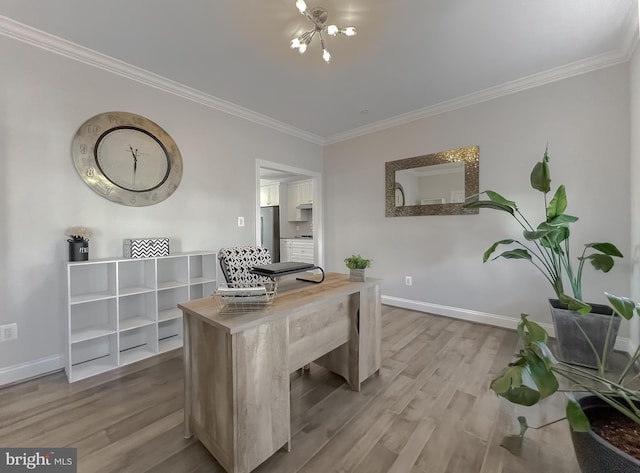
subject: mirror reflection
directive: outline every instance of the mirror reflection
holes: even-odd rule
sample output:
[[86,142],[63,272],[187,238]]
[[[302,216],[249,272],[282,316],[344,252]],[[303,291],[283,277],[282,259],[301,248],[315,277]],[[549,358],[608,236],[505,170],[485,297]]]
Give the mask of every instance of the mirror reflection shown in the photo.
[[464,202],[465,196],[465,179],[463,162],[438,164],[396,171],[395,176],[396,183],[403,188],[404,198],[401,202],[396,198],[396,206],[411,205],[427,205]]
[[478,213],[477,209],[462,209],[466,197],[477,195],[479,191],[479,146],[474,146],[389,162],[385,163],[386,216],[445,215],[454,215]]
[[405,194],[403,186],[400,183],[396,182],[395,185],[395,205],[398,206],[404,206],[405,204]]

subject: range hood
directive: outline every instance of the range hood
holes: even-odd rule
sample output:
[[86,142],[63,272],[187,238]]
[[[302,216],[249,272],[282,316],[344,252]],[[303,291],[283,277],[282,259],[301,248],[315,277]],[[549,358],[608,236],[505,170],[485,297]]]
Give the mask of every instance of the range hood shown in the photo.
[[312,203],[305,203],[298,205],[296,208],[300,210],[311,210],[312,208]]

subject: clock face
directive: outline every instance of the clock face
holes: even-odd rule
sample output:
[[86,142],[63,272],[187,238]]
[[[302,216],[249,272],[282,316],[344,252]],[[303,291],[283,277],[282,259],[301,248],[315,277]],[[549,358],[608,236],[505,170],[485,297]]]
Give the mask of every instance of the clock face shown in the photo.
[[108,112],[96,116],[86,121],[78,130],[72,144],[72,154],[76,169],[86,184],[103,197],[120,204],[132,206],[147,206],[163,201],[175,191],[181,179],[182,173],[182,159],[176,144],[161,127],[145,117],[126,112]]
[[135,192],[154,190],[166,180],[170,167],[170,163],[166,152],[162,144],[146,131],[135,128],[123,127],[107,131],[98,141],[95,151],[96,162],[103,173],[112,183],[123,189]]

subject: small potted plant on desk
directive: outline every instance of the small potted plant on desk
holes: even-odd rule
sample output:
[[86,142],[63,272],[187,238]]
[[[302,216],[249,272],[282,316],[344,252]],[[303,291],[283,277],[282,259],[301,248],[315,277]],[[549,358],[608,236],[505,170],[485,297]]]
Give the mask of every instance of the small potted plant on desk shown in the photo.
[[[578,266],[574,268],[569,246],[570,224],[576,222],[579,218],[564,213],[567,207],[567,198],[564,184],[558,187],[551,200],[547,201],[551,182],[548,153],[546,149],[542,161],[535,165],[530,175],[530,183],[532,188],[542,193],[544,200],[545,219],[534,228],[529,221],[520,211],[517,204],[494,191],[488,190],[481,193],[487,196],[489,200],[480,200],[475,196],[463,207],[498,210],[510,214],[523,229],[523,240],[503,239],[492,244],[483,254],[483,262],[500,258],[526,260],[539,270],[551,285],[558,299],[549,299],[558,347],[557,356],[563,361],[596,369],[597,363],[589,344],[594,343],[597,352],[601,352],[607,327],[613,313],[608,306],[600,304],[588,304],[583,301],[581,281],[584,264],[588,260],[595,269],[608,273],[614,265],[614,258],[623,256],[615,245],[605,242],[586,243],[581,255],[577,258]],[[613,340],[615,341],[620,319],[613,317]],[[512,248],[491,258],[501,244]],[[572,296],[568,295],[563,288],[566,281],[570,284]],[[613,349],[613,342],[608,348]]]
[[370,259],[366,259],[358,255],[352,255],[344,260],[346,265],[350,270],[350,281],[357,282],[365,282],[365,269],[370,267],[371,261]]
[[[636,350],[620,373],[606,377],[604,368],[607,356],[607,346],[613,343],[611,317],[606,332],[604,351],[594,353],[598,362],[598,372],[558,361],[548,348],[548,333],[537,324],[528,320],[526,314],[522,314],[517,333],[523,346],[512,361],[491,383],[490,388],[500,396],[515,404],[531,407],[554,393],[563,392],[567,395],[566,418],[570,423],[572,441],[578,462],[583,473],[640,473],[640,393],[637,374],[633,373],[633,366],[640,356],[640,347]],[[629,320],[636,314],[640,314],[639,306],[631,299],[605,294],[617,314]],[[529,427],[524,416],[519,418],[520,434],[506,437],[501,445],[516,455],[521,448],[525,432]],[[543,428],[563,418],[535,428]],[[565,389],[561,389],[561,380]]]

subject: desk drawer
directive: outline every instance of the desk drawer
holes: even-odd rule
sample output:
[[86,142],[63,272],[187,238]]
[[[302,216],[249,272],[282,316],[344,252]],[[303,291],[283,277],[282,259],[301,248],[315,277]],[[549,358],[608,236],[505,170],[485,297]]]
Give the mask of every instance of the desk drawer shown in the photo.
[[296,314],[289,317],[289,371],[292,372],[313,361],[349,341],[349,330],[350,326],[349,315],[349,297],[345,295],[343,299],[327,305],[322,308],[316,308],[311,312]]

